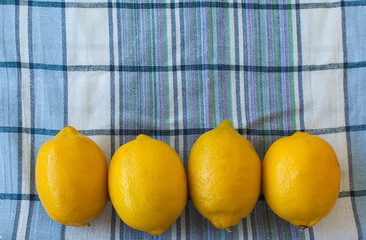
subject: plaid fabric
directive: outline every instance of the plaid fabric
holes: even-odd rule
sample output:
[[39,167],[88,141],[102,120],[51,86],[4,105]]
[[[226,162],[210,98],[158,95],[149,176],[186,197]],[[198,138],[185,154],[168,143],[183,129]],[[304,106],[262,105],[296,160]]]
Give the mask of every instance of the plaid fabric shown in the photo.
[[[236,2],[232,1],[202,2],[119,1],[91,0],[70,1],[54,0],[0,0],[0,235],[2,239],[359,239],[366,238],[366,77],[366,1],[321,1],[312,0]],[[71,125],[90,137],[102,148],[108,161],[118,147],[143,133],[164,141],[177,150],[186,167],[191,146],[200,135],[219,124],[224,119],[231,120],[235,128],[252,142],[262,159],[267,149],[277,139],[302,129],[326,139],[334,148],[340,160],[342,178],[339,198],[332,212],[314,227],[302,232],[273,213],[261,196],[253,212],[232,229],[232,233],[216,229],[196,211],[190,199],[181,216],[165,234],[156,237],[131,229],[122,222],[109,201],[102,215],[87,228],[65,227],[49,218],[39,200],[35,186],[35,159],[40,146],[66,125]]]

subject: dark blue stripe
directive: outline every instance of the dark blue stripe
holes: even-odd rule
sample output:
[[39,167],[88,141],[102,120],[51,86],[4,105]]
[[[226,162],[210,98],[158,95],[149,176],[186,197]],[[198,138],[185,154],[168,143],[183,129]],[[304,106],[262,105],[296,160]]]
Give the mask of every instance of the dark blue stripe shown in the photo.
[[62,0],[61,18],[62,30],[62,54],[63,64],[62,68],[63,74],[63,81],[64,79],[63,86],[63,92],[64,112],[64,126],[68,126],[68,75],[67,70],[68,72],[67,59],[67,49],[66,44],[67,46],[66,31],[66,17],[65,0]]
[[[152,87],[152,100],[151,98],[148,100],[152,101],[151,100],[153,101],[152,107],[156,110],[153,111],[153,125],[149,127],[156,128],[161,127],[157,124],[159,119],[158,116],[158,112],[160,112],[158,108],[159,107],[158,102],[158,97],[157,99],[158,94],[157,89],[157,85],[160,83],[156,83],[153,81],[151,81]],[[155,22],[156,20],[155,14],[156,14],[154,10],[150,15],[151,27],[152,28],[151,33],[152,39],[156,39],[155,33],[157,32],[152,29],[158,29]],[[154,66],[156,66],[155,63],[157,62],[156,58],[157,60],[156,48],[154,47],[153,46],[151,50],[152,58],[152,62]],[[158,79],[159,78],[155,73],[154,79]]]
[[300,7],[299,0],[296,0],[296,17],[297,33],[298,63],[299,68],[298,75],[298,82],[299,100],[300,126],[301,131],[305,131],[304,111],[303,87],[302,78],[302,70],[303,72],[305,66],[302,66],[302,50],[301,29],[301,24]]
[[[259,99],[256,95],[251,97],[255,97],[255,102],[260,106],[255,109],[259,109],[261,113],[255,116],[260,127],[265,128],[265,119],[262,117],[258,117],[261,116],[266,116],[266,115],[264,111],[264,94],[265,94],[263,90],[263,74],[259,74],[254,76],[254,81],[256,81],[255,87],[259,87],[259,92],[256,88],[256,94],[258,91]],[[257,38],[254,43],[254,47],[257,43],[257,45],[258,46],[254,48],[259,52],[255,53],[258,56],[254,59],[260,64],[264,63],[263,62],[264,57],[262,55],[262,33],[263,35],[262,28],[261,20],[262,16],[256,11],[254,12],[253,13],[253,19],[257,14],[257,21],[254,20],[254,27],[258,29],[253,30],[258,32],[255,35]],[[264,146],[264,141],[260,141],[259,144],[260,144],[259,149],[265,149]],[[255,231],[255,229],[252,230]]]
[[[360,61],[358,62],[340,63],[336,63],[316,65],[303,65],[299,64],[299,66],[260,66],[242,65],[220,64],[195,64],[164,66],[142,66],[114,65],[61,65],[37,63],[11,62],[0,62],[0,68],[14,68],[37,69],[56,71],[72,72],[77,71],[100,71],[131,72],[154,72],[199,71],[211,70],[228,71],[260,72],[269,73],[302,72],[315,71],[339,69],[366,68],[366,61]],[[301,45],[297,47],[301,47]]]
[[[17,90],[18,112],[18,127],[22,128],[22,77],[21,70],[19,67],[17,73],[18,83]],[[23,146],[22,139],[22,133],[18,133],[18,160],[17,158],[18,166],[18,193],[20,194],[22,191],[22,150]],[[19,13],[20,9],[19,4],[16,4],[15,9],[15,35],[17,60],[21,62],[20,49],[20,38],[19,17]],[[17,234],[20,212],[21,203],[17,201],[16,210],[14,224],[13,226],[12,239],[17,239]],[[19,3],[19,1],[16,2]]]
[[120,240],[124,240],[123,235],[123,230],[122,232],[123,227],[123,223],[121,219],[120,219],[119,223],[120,221],[119,227],[120,231],[119,234],[119,238]]
[[[171,9],[180,8],[223,8],[221,9],[230,8],[255,9],[262,10],[288,10],[295,9],[297,4],[272,4],[250,3],[233,3],[213,1],[213,2],[202,1],[170,3],[136,3],[120,2],[109,4],[105,2],[71,2],[66,2],[65,8],[108,8],[131,9],[158,9],[173,8]],[[28,6],[55,8],[63,8],[63,3],[55,1],[34,1],[20,0],[19,3],[15,0],[3,0],[0,5],[16,5],[16,4]],[[341,7],[341,2],[334,2],[324,3],[320,2],[318,3],[305,3],[299,4],[299,9],[335,8]],[[366,1],[348,1],[344,3],[344,7],[366,6]]]
[[36,201],[40,201],[40,200],[37,194],[16,194],[4,193],[0,193],[0,200],[23,200]]
[[[118,61],[119,65],[122,65],[122,32],[121,25],[122,21],[121,17],[122,11],[118,9],[117,9],[116,13],[117,15],[116,20],[117,18],[117,40],[118,44],[117,49],[118,53]],[[123,87],[122,76],[121,71],[118,76],[119,88],[119,129],[123,129],[123,120],[122,115],[123,111],[122,107],[124,106],[122,97],[123,95]],[[119,230],[119,238],[123,240],[122,222],[120,219]],[[120,135],[119,138],[119,142],[121,145],[122,141],[122,135]]]
[[[350,131],[346,132],[347,152],[348,158],[349,178],[350,190],[353,191],[354,187],[353,171],[352,154],[351,140]],[[341,1],[342,6],[341,10],[342,20],[342,38],[343,56],[343,60],[346,64],[348,58],[346,31],[346,14],[344,6],[345,2],[344,0]],[[345,115],[345,124],[348,126],[350,122],[349,111],[348,87],[347,68],[342,72],[344,73],[343,78],[344,97]],[[354,198],[351,198],[352,209],[353,211],[358,237],[360,240],[363,239],[361,225],[360,227],[360,222],[357,209],[357,206]]]
[[[30,153],[30,194],[34,194],[35,174],[34,167],[35,169],[35,136],[34,132],[35,126],[35,111],[34,96],[35,98],[34,89],[34,69],[30,69],[30,120],[31,130]],[[28,7],[28,42],[29,62],[33,64],[33,47],[32,24],[32,7]],[[31,220],[33,214],[34,202],[30,200],[29,210],[27,220],[25,238],[28,239],[30,238],[30,230],[32,222]]]
[[[118,61],[119,65],[122,65],[122,37],[121,20],[122,22],[121,16],[121,12],[123,11],[119,10],[117,12],[117,30],[118,36],[117,34],[118,48]],[[119,129],[123,129],[123,124],[122,113],[121,115],[123,108],[122,110],[123,102],[123,97],[122,99],[123,93],[122,75],[123,74],[119,73]],[[120,136],[119,141],[122,142],[122,136]]]
[[[66,26],[66,17],[65,0],[61,0],[61,14],[62,34],[62,51],[63,71],[63,95],[64,115],[64,126],[68,126],[68,82],[67,61],[67,53]],[[65,239],[66,226],[62,224],[61,229],[61,239]]]
[[[39,196],[36,194],[18,194],[4,193],[0,193],[0,200],[21,200],[36,201],[40,201]],[[365,197],[366,195],[366,190],[358,190],[356,191],[346,191],[340,192],[338,198],[345,198],[349,197],[353,198],[358,197]],[[260,201],[264,201],[265,199],[263,195],[264,194],[261,194],[258,199]],[[188,200],[190,200],[190,197],[188,197]]]
[[[210,128],[187,128],[185,129],[120,129],[116,130],[106,129],[102,129],[80,130],[79,132],[87,136],[104,135],[125,136],[136,136],[140,134],[145,134],[151,136],[176,136],[185,135],[202,134],[212,129]],[[261,129],[243,128],[237,128],[237,131],[241,134],[249,135],[268,136],[287,136],[291,135],[300,130],[292,129],[273,129],[265,130]],[[53,136],[57,134],[60,130],[53,129],[35,128],[16,127],[0,126],[0,133],[23,133],[35,135],[46,135]],[[331,128],[310,129],[306,129],[306,133],[307,132],[314,135],[321,135],[338,133],[345,132],[349,132],[366,131],[366,124],[362,124],[360,125],[355,125]]]
[[[111,129],[111,145],[110,149],[111,157],[115,150],[115,135],[114,131],[115,127],[115,74],[114,69],[111,69],[110,74],[110,95],[111,103],[110,101],[111,107],[110,119]],[[113,28],[113,9],[110,7],[108,10],[109,39],[109,43],[110,65],[114,67],[114,53]],[[116,213],[112,204],[111,209],[111,219],[110,240],[115,239],[116,216]],[[108,0],[109,7],[112,3],[112,0]]]
[[[61,0],[61,14],[62,34],[62,53],[63,69],[62,67],[63,75],[63,92],[64,122],[64,126],[68,126],[68,82],[67,61],[67,51],[66,44],[67,46],[66,35],[66,17],[65,0]],[[61,239],[65,239],[66,226],[62,224],[61,229]]]

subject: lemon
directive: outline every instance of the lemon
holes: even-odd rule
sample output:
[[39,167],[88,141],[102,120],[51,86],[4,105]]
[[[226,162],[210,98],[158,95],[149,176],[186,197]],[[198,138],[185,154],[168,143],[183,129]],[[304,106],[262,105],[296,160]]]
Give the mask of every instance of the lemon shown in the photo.
[[339,193],[340,181],[340,167],[335,153],[332,147],[325,140],[307,133],[297,132],[292,136],[279,139],[268,150],[263,161],[262,174],[263,180],[262,185],[265,198],[271,209],[280,217],[297,226],[302,230],[315,224],[329,213],[335,204]]
[[90,221],[94,220],[103,210],[108,200],[107,183],[107,163],[103,153],[96,143],[89,138],[81,134],[72,127],[66,127],[56,135],[42,145],[38,153],[36,165],[36,184],[39,197],[41,202],[49,216],[56,221],[65,225],[74,226],[82,226],[89,225]]
[[192,147],[188,164],[188,176],[190,196],[197,210],[217,228],[226,229],[238,224],[240,220],[248,215],[253,209],[258,199],[260,191],[261,173],[261,165],[260,160],[256,152],[251,143],[238,133],[227,119],[216,128],[200,136]]
[[108,181],[111,201],[121,219],[129,226],[135,229],[148,232],[152,235],[156,235],[161,234],[169,229],[170,225],[178,218],[186,205],[187,197],[187,178],[183,164],[176,152],[169,146],[161,141],[155,140],[145,135],[139,135],[136,139],[122,146],[117,150],[112,159],[110,164]]

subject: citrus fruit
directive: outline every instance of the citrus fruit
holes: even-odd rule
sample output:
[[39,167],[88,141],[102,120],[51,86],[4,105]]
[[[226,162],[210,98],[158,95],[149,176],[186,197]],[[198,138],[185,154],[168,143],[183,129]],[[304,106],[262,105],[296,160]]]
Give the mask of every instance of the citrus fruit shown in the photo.
[[89,138],[80,134],[74,127],[67,126],[56,135],[42,145],[38,153],[36,165],[36,181],[37,191],[41,202],[49,216],[56,221],[65,225],[74,226],[83,226],[87,225],[99,215],[103,210],[108,200],[107,183],[107,163],[103,153],[96,143]]
[[187,197],[187,178],[183,164],[178,155],[171,147],[161,141],[155,140],[145,135],[139,135],[136,139],[123,145],[117,150],[112,159],[110,164],[108,181],[110,197],[113,205],[121,219],[129,226],[135,229],[148,232],[152,235],[156,235],[161,234],[169,229],[170,225],[178,218],[186,205]]
[[227,229],[235,225],[252,211],[258,199],[260,191],[261,175],[261,165],[260,160],[252,144],[237,132],[228,120],[226,120],[214,129],[200,136],[191,149],[188,165],[188,172],[189,190],[191,198],[197,210],[217,228],[223,229]]
[[280,217],[297,226],[302,230],[315,224],[329,213],[335,204],[339,193],[340,183],[340,167],[335,152],[329,143],[322,139],[304,132],[298,132],[291,136],[279,139],[270,147],[264,158],[262,168],[262,184],[264,196],[271,209]]

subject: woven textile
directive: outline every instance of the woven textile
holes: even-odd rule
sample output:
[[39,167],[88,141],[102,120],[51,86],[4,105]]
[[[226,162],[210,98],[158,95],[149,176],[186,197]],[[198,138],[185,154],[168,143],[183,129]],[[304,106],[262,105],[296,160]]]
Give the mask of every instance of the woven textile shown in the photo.
[[[128,1],[82,0],[76,1],[44,0],[0,0],[0,235],[2,239],[366,239],[366,1],[288,0],[239,2],[235,1]],[[328,141],[336,151],[341,167],[341,192],[333,211],[315,226],[302,232],[273,213],[261,195],[253,212],[232,229],[231,233],[216,229],[198,213],[190,200],[181,216],[165,234],[156,237],[130,228],[121,221],[109,201],[103,213],[87,228],[66,227],[52,220],[46,213],[39,200],[35,185],[35,160],[40,146],[65,126],[71,125],[93,139],[102,149],[108,161],[119,146],[134,139],[138,134],[143,133],[167,143],[177,151],[186,167],[191,147],[201,134],[215,127],[224,119],[229,119],[237,130],[252,142],[261,159],[269,147],[275,140],[302,130],[321,137]]]

